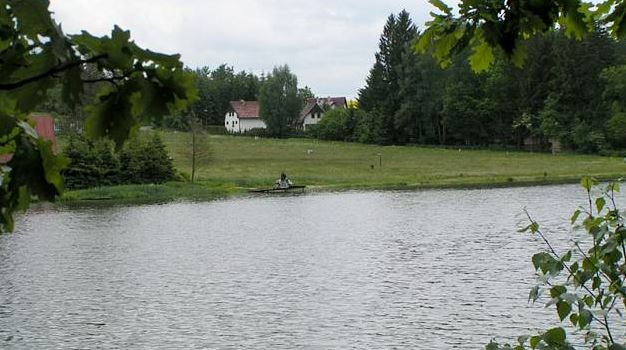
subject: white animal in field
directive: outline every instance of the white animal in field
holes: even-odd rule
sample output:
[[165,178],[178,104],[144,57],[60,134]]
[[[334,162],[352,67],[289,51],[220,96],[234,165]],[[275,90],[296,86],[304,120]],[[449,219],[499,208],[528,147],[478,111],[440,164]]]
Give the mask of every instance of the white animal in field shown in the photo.
[[313,149],[307,149],[307,155],[311,155],[313,153]]

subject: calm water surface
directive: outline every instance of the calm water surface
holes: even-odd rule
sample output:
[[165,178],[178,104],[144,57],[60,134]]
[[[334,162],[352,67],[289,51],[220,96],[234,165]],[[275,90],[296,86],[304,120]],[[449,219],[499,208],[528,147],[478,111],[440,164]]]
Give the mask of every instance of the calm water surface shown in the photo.
[[577,185],[548,187],[478,190],[440,190],[409,192],[362,192],[242,198],[206,203],[182,203],[130,207],[33,210],[19,219],[15,234],[0,236],[0,347],[20,349],[51,348],[84,349],[146,349],[199,348],[310,349],[349,348],[480,349],[493,337],[506,339],[557,323],[554,311],[527,303],[528,290],[534,283],[530,257],[543,246],[533,237],[515,232],[524,218],[522,210],[526,206],[556,240],[569,234],[568,218],[576,205],[584,203],[584,194]]

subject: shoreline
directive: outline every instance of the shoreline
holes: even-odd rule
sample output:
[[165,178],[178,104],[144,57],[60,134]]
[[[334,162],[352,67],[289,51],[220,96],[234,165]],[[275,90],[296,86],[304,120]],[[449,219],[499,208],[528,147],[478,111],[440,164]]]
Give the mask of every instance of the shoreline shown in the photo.
[[[223,199],[255,195],[248,192],[255,187],[245,187],[232,184],[220,184],[208,181],[195,183],[181,182],[170,182],[165,184],[109,186],[90,189],[68,191],[52,205],[70,207],[100,205],[104,206],[162,204],[184,201],[195,202],[205,202]],[[447,182],[443,181],[428,183],[413,184],[399,183],[377,184],[338,184],[318,185],[306,184],[308,193],[319,193],[357,191],[411,191],[444,189],[459,190],[525,187],[577,184],[584,175],[578,175],[554,178],[523,178],[515,179],[514,177],[492,181],[484,181],[484,179],[475,179],[478,181],[451,181]],[[609,181],[618,179],[623,175],[613,174],[593,176],[600,181]]]

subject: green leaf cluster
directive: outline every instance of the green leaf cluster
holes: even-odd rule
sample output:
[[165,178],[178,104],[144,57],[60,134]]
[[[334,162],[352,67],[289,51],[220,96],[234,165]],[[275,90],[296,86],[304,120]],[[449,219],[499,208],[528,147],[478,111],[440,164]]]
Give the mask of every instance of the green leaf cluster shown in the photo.
[[439,0],[428,1],[440,12],[431,12],[432,19],[427,24],[427,28],[421,34],[415,48],[418,53],[431,52],[432,56],[443,66],[449,66],[453,56],[470,47],[473,52],[469,59],[472,69],[478,73],[490,68],[494,62],[495,51],[501,52],[517,65],[521,66],[525,60],[527,40],[532,36],[549,31],[555,28],[562,28],[568,36],[580,40],[590,31],[599,26],[606,26],[614,37],[621,39],[626,36],[626,24],[624,17],[626,10],[624,3],[613,0],[606,0],[596,4],[579,0],[543,0],[521,1],[465,0],[460,1],[458,15],[454,14],[452,9]]
[[[29,113],[35,111],[42,102],[50,89],[61,86],[61,101],[72,108],[81,103],[85,89],[97,83],[99,90],[87,110],[86,130],[91,137],[110,137],[120,148],[141,120],[158,119],[186,107],[196,97],[192,77],[184,71],[179,55],[164,55],[140,48],[130,38],[130,33],[116,26],[110,36],[97,37],[85,32],[72,36],[65,35],[52,18],[47,0],[0,0],[0,150],[2,154],[11,154],[10,160],[1,164],[0,201],[0,232],[13,229],[13,212],[27,208],[31,197],[36,196],[43,200],[53,200],[61,193],[63,186],[60,172],[67,163],[64,157],[53,152],[49,144],[38,138],[27,122]],[[82,69],[90,63],[99,73],[97,78],[86,77]]]
[[[545,292],[548,300],[545,307],[555,307],[558,318],[561,322],[568,322],[584,336],[585,345],[594,350],[624,348],[623,334],[618,333],[615,321],[621,319],[626,306],[624,302],[626,294],[625,280],[626,276],[626,231],[623,218],[616,204],[615,196],[621,190],[618,181],[601,187],[594,178],[585,177],[580,182],[587,195],[588,207],[582,207],[576,210],[572,216],[571,221],[575,230],[582,230],[587,233],[587,240],[574,242],[574,248],[559,253],[532,219],[531,224],[520,231],[534,234],[546,244],[546,251],[535,254],[532,259],[533,265],[539,276],[539,283],[530,290],[529,299],[536,303]],[[533,337],[522,337],[518,346],[500,345],[493,340],[486,349],[525,349],[529,348],[534,349],[574,349],[566,340],[566,331],[562,328],[554,328]],[[600,189],[601,195],[594,199],[591,194]]]

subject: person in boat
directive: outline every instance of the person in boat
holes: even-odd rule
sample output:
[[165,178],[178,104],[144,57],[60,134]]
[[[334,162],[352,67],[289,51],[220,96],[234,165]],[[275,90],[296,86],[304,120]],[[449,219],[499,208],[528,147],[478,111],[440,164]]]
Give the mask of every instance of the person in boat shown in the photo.
[[290,187],[291,187],[292,183],[287,177],[285,173],[281,173],[280,177],[275,183],[275,188],[282,189],[286,189]]

